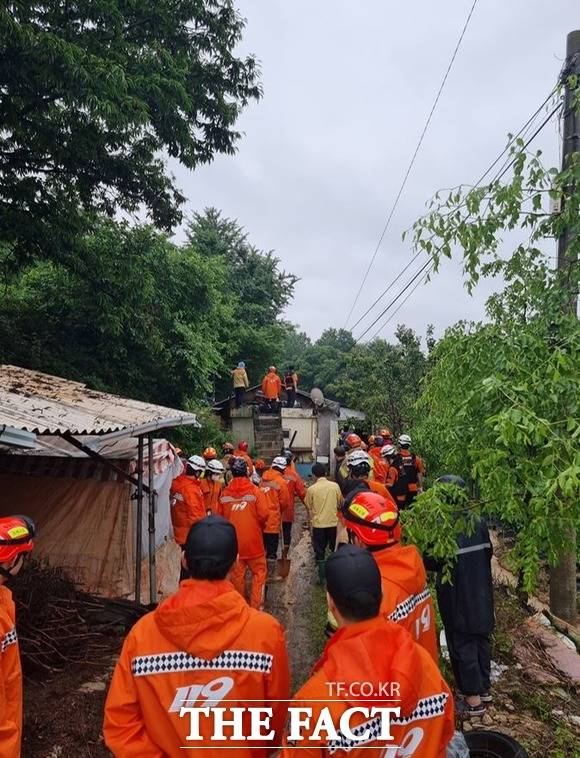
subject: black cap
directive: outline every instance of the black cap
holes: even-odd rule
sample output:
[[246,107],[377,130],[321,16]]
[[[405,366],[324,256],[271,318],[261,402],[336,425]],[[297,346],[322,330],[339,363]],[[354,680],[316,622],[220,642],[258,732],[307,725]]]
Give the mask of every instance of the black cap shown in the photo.
[[326,565],[326,578],[328,592],[338,606],[345,605],[352,607],[360,604],[364,606],[376,603],[380,604],[382,596],[380,572],[371,553],[366,550],[351,544],[345,544],[336,550],[328,559]]
[[248,472],[248,466],[247,462],[244,458],[238,457],[234,457],[230,463],[230,469],[234,477],[241,476],[247,476]]
[[238,545],[236,532],[234,526],[228,521],[220,516],[214,515],[209,515],[193,524],[189,531],[185,545],[186,563],[191,567],[195,561],[202,559],[211,559],[218,563],[232,563],[236,560],[238,552]]

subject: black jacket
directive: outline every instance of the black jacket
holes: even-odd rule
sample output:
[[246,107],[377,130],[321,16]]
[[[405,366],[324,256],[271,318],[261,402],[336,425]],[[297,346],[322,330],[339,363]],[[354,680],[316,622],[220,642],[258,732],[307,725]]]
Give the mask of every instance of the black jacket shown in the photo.
[[[442,584],[440,572],[437,577],[436,587],[439,608],[444,627],[450,631],[487,635],[494,629],[494,612],[493,587],[491,569],[492,546],[487,525],[483,519],[478,519],[474,533],[470,536],[458,535],[458,554],[456,563],[452,572],[451,583]],[[426,561],[426,568],[435,567],[432,561]]]

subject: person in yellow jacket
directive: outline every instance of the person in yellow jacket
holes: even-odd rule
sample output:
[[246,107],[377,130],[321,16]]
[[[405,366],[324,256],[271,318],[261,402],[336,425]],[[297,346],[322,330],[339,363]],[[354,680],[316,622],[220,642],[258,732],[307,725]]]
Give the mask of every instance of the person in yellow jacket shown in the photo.
[[245,391],[249,388],[249,382],[244,362],[240,361],[237,366],[232,372],[235,401],[235,408],[241,408]]
[[35,526],[30,518],[23,516],[0,517],[0,755],[4,758],[19,758],[21,754],[22,716],[22,675],[18,642],[15,623],[15,607],[11,591],[4,585],[7,580],[17,575],[23,565],[24,555],[32,550],[34,545]]

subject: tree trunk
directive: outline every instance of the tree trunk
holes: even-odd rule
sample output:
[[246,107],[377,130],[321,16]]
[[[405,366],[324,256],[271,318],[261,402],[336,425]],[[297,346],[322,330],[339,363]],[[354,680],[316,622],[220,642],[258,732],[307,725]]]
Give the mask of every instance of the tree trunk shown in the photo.
[[561,556],[558,564],[550,569],[550,610],[554,615],[571,624],[575,624],[578,618],[577,609],[577,581],[576,558],[576,535],[574,530],[571,526],[569,533],[570,545]]

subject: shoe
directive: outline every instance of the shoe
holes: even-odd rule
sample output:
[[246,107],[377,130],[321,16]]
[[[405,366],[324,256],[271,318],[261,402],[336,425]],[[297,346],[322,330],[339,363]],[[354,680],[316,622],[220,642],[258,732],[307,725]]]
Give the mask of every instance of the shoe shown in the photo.
[[456,701],[455,708],[456,715],[467,718],[483,716],[486,712],[486,707],[483,702],[479,705],[475,706],[470,705],[466,700]]
[[283,581],[282,577],[278,575],[277,570],[277,559],[267,559],[268,572],[267,579],[267,583],[274,583]]
[[492,703],[493,701],[493,697],[491,693],[490,692],[486,692],[486,693],[480,695],[480,696],[482,703]]

